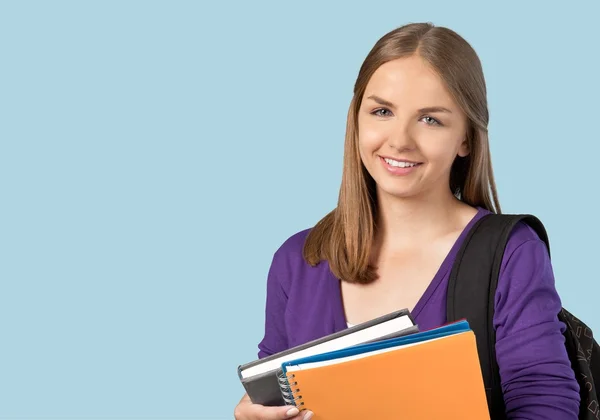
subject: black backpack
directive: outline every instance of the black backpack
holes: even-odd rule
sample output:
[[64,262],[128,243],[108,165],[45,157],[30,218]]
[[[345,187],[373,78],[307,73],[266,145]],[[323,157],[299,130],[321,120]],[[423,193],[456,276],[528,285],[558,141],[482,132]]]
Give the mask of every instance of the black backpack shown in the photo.
[[[476,336],[478,350],[491,418],[494,420],[506,418],[504,401],[495,351],[495,333],[493,325],[495,294],[501,264],[507,241],[511,232],[517,223],[524,222],[534,229],[550,250],[548,238],[545,228],[539,219],[531,215],[519,215],[489,214],[478,220],[468,234],[458,253],[449,279],[447,299],[447,321],[451,322],[461,319],[467,319]],[[563,308],[557,317],[567,326],[565,333],[565,343],[572,367],[579,383],[581,400],[579,419],[600,419],[599,395],[600,385],[600,348],[589,327]]]

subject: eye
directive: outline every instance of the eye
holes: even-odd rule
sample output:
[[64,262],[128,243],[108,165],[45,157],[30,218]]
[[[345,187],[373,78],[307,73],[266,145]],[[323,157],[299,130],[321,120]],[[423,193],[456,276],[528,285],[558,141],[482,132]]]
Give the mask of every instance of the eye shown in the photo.
[[437,120],[435,118],[428,116],[426,116],[421,119],[429,119],[425,121],[427,125],[435,126],[436,125],[440,126],[444,125],[442,124]]
[[391,111],[386,108],[380,108],[375,110],[370,114],[375,115],[381,117],[388,117],[392,115]]

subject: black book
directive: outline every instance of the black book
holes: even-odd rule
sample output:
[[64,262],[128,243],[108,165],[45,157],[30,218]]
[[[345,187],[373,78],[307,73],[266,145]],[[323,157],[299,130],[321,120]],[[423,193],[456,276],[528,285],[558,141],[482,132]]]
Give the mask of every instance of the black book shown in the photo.
[[238,366],[238,376],[248,395],[253,403],[269,406],[279,406],[287,404],[282,395],[282,384],[280,384],[281,364],[287,361],[346,348],[356,345],[397,337],[414,333],[419,331],[410,312],[406,309],[402,309],[323,337],[255,361]]

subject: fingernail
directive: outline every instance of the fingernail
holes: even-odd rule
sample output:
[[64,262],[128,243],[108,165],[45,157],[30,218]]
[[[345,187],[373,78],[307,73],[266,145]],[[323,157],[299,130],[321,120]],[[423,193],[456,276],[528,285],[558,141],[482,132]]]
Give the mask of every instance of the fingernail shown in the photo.
[[312,418],[313,416],[313,412],[309,411],[307,411],[304,416],[303,419],[304,420],[308,420]]
[[286,412],[286,414],[289,418],[290,417],[297,415],[299,412],[298,408],[294,407],[292,408]]

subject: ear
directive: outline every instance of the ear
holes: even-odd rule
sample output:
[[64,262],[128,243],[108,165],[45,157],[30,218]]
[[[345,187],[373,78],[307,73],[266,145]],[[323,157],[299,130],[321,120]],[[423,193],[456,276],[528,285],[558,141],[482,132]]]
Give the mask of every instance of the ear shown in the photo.
[[460,145],[458,151],[458,156],[462,157],[466,157],[470,152],[470,148],[468,143],[468,139],[467,141],[466,137]]

